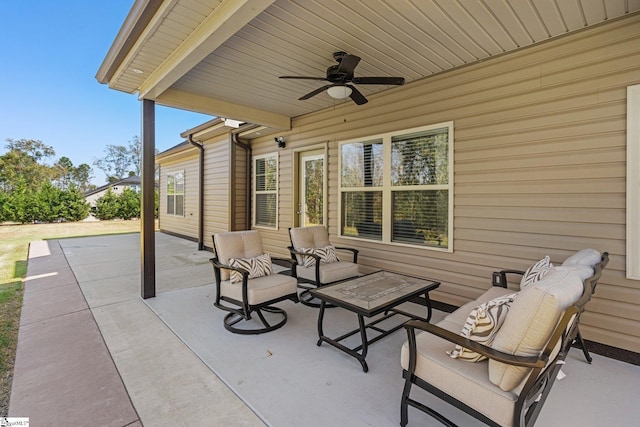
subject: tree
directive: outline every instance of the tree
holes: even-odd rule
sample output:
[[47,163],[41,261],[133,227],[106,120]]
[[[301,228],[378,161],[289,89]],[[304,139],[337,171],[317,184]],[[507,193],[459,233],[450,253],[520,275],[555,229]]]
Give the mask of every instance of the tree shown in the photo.
[[49,222],[60,221],[63,217],[63,211],[62,196],[63,190],[56,188],[51,182],[46,182],[40,189],[32,203],[34,202],[37,214],[34,218],[40,221]]
[[24,139],[16,140],[9,138],[5,140],[8,142],[6,148],[11,151],[15,150],[24,152],[31,157],[37,162],[55,155],[55,151],[52,147],[45,145],[42,141],[36,140],[30,140]]
[[84,163],[77,167],[76,168],[68,157],[62,157],[52,166],[52,180],[58,188],[65,190],[69,189],[72,185],[82,192],[86,192],[96,187],[89,183],[92,177],[92,169],[88,164]]
[[[106,154],[104,158],[94,160],[93,164],[107,175],[107,179],[108,183],[114,183],[128,176],[137,176],[141,175],[142,163],[142,142],[138,136],[134,136],[129,142],[129,146],[115,145],[108,145],[105,149]],[[156,180],[158,175],[157,165],[156,164],[155,174]],[[155,155],[159,152],[156,148]]]
[[137,176],[141,175],[142,161],[142,145],[141,141],[137,135],[132,138],[129,142],[129,151],[132,164],[134,168],[134,175]]
[[91,190],[95,189],[96,186],[90,183],[91,179],[93,178],[92,169],[88,164],[83,163],[74,169],[73,176],[73,183],[77,188],[78,191],[84,193]]
[[102,170],[107,176],[108,182],[111,183],[118,181],[130,175],[135,173],[132,169],[131,155],[130,150],[124,146],[110,145],[105,146],[106,157],[94,161],[93,165]]
[[9,221],[14,221],[22,223],[33,223],[38,217],[38,211],[37,194],[34,190],[28,187],[24,178],[19,178],[15,183],[12,191],[7,199],[4,209],[8,213],[6,220]]
[[56,185],[59,189],[66,190],[73,181],[73,174],[75,169],[71,160],[67,157],[62,157],[53,165],[52,172],[52,181],[56,183]]
[[21,178],[28,189],[36,192],[42,184],[50,179],[51,173],[50,167],[44,164],[38,163],[56,154],[52,147],[47,146],[40,141],[23,139],[19,140],[7,139],[8,144],[5,146],[9,151],[0,157],[0,189],[6,192],[11,192]]

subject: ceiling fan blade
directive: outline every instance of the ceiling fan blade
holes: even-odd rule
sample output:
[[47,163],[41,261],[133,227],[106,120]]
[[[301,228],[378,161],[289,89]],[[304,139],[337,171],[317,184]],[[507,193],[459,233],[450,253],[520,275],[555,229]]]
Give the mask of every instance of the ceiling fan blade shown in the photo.
[[299,98],[299,100],[305,100],[310,98],[320,93],[333,86],[333,84],[329,84],[331,85],[326,85],[315,90]]
[[357,66],[361,59],[360,57],[354,55],[346,54],[341,60],[337,70],[335,71],[339,74],[344,74],[349,76],[353,75],[355,67]]
[[401,77],[354,77],[352,80],[353,83],[358,84],[370,84],[391,85],[404,85],[405,79]]
[[302,76],[281,76],[278,78],[285,79],[295,79],[314,80],[325,81],[328,80],[324,77],[320,77]]
[[345,85],[348,87],[352,90],[350,97],[357,105],[362,105],[367,103],[368,101],[366,98],[358,89],[351,85]]

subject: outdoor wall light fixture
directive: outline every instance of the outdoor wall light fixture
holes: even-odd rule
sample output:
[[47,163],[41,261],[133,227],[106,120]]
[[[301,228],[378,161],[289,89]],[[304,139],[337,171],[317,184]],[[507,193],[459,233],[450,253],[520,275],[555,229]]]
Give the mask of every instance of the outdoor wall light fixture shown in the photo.
[[352,90],[350,87],[342,85],[334,85],[336,86],[332,86],[327,89],[327,93],[333,98],[338,99],[344,99],[350,96],[352,92]]
[[285,148],[285,138],[282,136],[278,136],[280,137],[275,137],[274,139],[279,149],[280,148]]

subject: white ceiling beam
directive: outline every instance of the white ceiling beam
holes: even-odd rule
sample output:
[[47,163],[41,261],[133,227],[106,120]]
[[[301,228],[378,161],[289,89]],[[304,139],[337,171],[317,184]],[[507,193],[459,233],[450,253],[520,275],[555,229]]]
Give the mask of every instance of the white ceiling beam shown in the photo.
[[152,72],[139,88],[139,98],[156,99],[173,84],[257,16],[272,4],[274,0],[224,0],[185,40],[157,69]]
[[291,119],[287,116],[242,105],[188,92],[181,91],[174,89],[168,89],[156,98],[156,102],[162,105],[201,113],[219,117],[230,118],[279,130],[291,130]]

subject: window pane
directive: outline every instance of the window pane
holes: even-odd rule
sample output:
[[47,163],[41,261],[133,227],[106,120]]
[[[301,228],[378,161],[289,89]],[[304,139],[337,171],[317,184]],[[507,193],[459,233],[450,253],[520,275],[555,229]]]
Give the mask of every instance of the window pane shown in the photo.
[[392,137],[391,184],[395,186],[410,185],[448,184],[448,127],[435,130],[415,133]]
[[392,196],[393,224],[392,233],[392,241],[416,244],[441,248],[448,248],[448,190],[436,190],[434,191],[393,191]]
[[305,221],[305,225],[319,225],[323,224],[323,189],[324,159],[315,159],[313,160],[308,160],[304,162],[304,177],[305,181],[304,194],[305,198],[304,203],[306,216]]
[[341,147],[341,187],[375,187],[382,186],[383,174],[383,145],[382,140],[373,140],[373,141],[344,144]]
[[175,212],[175,209],[174,204],[175,196],[173,195],[168,195],[167,198],[167,214],[171,214],[172,216]]
[[276,227],[276,194],[256,194],[256,198],[255,225],[261,226]]
[[184,173],[180,172],[175,174],[175,190],[176,194],[184,194]]
[[175,192],[175,178],[173,174],[168,174],[167,177],[167,195],[173,195]]
[[266,187],[265,183],[266,179],[266,159],[262,158],[260,159],[256,159],[255,164],[256,191],[264,191]]
[[382,240],[382,191],[369,191],[365,192],[342,192],[342,215],[341,234],[343,235],[375,240]]
[[182,195],[176,195],[175,198],[175,215],[182,216],[184,216],[184,196]]
[[256,159],[255,166],[256,191],[275,191],[277,186],[277,178],[276,169],[277,165],[275,156],[271,157]]

